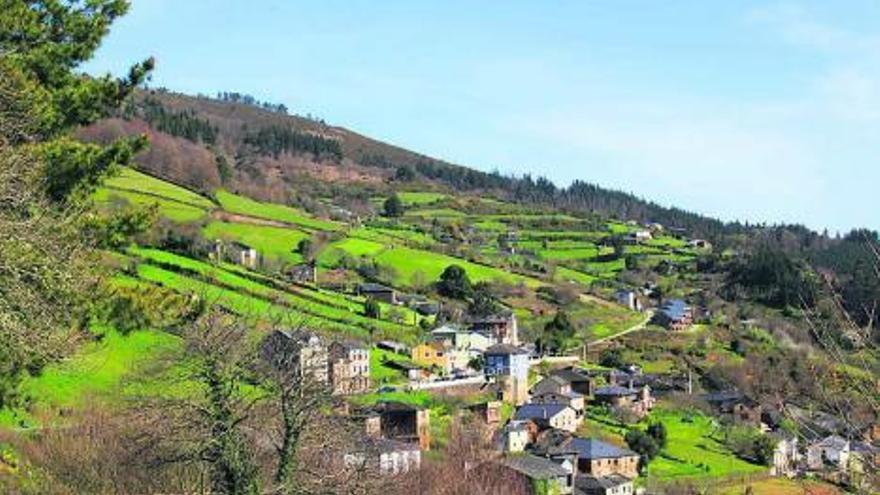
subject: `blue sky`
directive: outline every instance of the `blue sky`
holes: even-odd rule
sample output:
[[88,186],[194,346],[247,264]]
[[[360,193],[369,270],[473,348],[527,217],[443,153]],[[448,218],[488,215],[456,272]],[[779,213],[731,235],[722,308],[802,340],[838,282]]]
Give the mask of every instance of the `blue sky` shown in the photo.
[[816,229],[845,230],[855,226],[880,227],[880,163],[880,3],[873,1],[797,2],[611,1],[326,1],[134,0],[130,14],[116,24],[87,72],[121,74],[131,62],[152,54],[159,60],[152,84],[188,93],[244,92],[405,147],[479,169],[547,176],[562,185],[581,179],[724,219],[804,223]]

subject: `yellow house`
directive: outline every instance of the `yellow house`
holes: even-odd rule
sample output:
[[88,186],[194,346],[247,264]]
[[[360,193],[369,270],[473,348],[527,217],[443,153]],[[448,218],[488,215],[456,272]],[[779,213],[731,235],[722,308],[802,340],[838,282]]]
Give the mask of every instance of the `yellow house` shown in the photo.
[[449,373],[451,365],[450,357],[443,345],[435,341],[430,343],[424,343],[414,347],[411,353],[412,360],[417,364],[427,367],[435,367],[441,370],[445,373]]

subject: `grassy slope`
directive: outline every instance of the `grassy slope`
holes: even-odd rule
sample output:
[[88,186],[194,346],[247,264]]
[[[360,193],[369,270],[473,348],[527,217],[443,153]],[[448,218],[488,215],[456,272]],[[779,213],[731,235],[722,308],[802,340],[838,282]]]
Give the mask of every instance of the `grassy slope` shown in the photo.
[[204,227],[203,234],[207,239],[229,239],[241,242],[256,249],[263,256],[282,260],[289,263],[298,263],[302,261],[302,257],[294,251],[300,240],[307,238],[308,234],[303,231],[279,227],[214,221]]
[[[767,467],[753,464],[738,458],[714,437],[715,428],[711,418],[699,415],[690,416],[678,411],[659,408],[652,412],[648,420],[639,425],[643,428],[647,421],[660,421],[667,427],[667,448],[649,464],[648,477],[661,479],[690,478],[707,478],[766,473]],[[623,446],[623,438],[626,428],[606,415],[598,413],[592,408],[580,433],[588,436],[595,435]]]
[[226,287],[221,286],[147,264],[140,264],[138,268],[138,274],[141,279],[180,291],[196,293],[215,303],[239,314],[263,320],[294,321],[290,323],[301,323],[319,330],[346,333],[353,337],[366,339],[372,328],[390,338],[412,341],[415,328],[386,321],[371,319],[343,308],[332,306],[273,289],[228,272],[214,273]]
[[222,190],[217,190],[215,195],[222,208],[229,212],[288,223],[312,230],[333,231],[340,230],[345,226],[341,223],[317,219],[298,209],[278,204],[261,202]]
[[442,272],[450,265],[457,264],[466,270],[471,280],[475,282],[484,281],[499,280],[514,284],[522,282],[529,287],[535,288],[544,285],[542,281],[533,278],[511,273],[501,269],[473,263],[457,258],[437,253],[403,247],[397,247],[384,251],[373,258],[381,264],[392,267],[396,270],[395,285],[408,285],[416,272],[420,272],[424,275],[426,280],[437,280]]
[[95,192],[93,198],[97,203],[107,205],[113,202],[114,198],[120,198],[138,206],[158,204],[160,214],[176,222],[182,223],[196,221],[206,216],[209,211],[216,206],[208,199],[192,191],[125,167],[119,175],[106,181],[104,185]]
[[[132,332],[126,337],[111,329],[105,329],[101,340],[86,344],[77,353],[66,360],[48,366],[39,376],[27,378],[23,385],[22,392],[33,399],[32,408],[52,418],[56,416],[59,410],[80,407],[87,401],[98,400],[112,403],[119,400],[123,382],[137,367],[179,347],[179,338],[166,333],[152,330]],[[23,410],[2,410],[0,414],[0,426],[19,427],[33,424],[36,420]]]
[[214,203],[207,198],[187,189],[153,177],[126,167],[119,175],[105,181],[105,187],[127,190],[150,194],[203,209],[210,209],[215,207]]
[[175,222],[184,223],[199,220],[207,215],[207,210],[183,203],[158,197],[125,190],[121,190],[105,188],[100,188],[94,192],[92,198],[100,205],[110,205],[118,198],[136,206],[141,206],[158,205],[159,214]]

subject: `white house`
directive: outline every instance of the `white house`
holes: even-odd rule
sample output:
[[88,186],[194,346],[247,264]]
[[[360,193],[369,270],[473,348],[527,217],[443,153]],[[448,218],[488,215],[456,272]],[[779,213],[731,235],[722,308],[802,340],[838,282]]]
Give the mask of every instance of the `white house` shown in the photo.
[[520,421],[512,420],[502,429],[502,450],[509,453],[516,453],[523,452],[530,442],[529,433],[529,421]]
[[832,435],[820,441],[809,446],[806,452],[808,468],[812,470],[820,470],[827,467],[840,470],[846,469],[848,465],[851,445],[849,441],[837,435]]
[[792,477],[797,474],[797,468],[801,458],[798,448],[798,438],[793,436],[791,437],[780,437],[776,445],[773,456],[773,461],[770,470],[771,476],[781,476]]
[[574,432],[578,427],[580,423],[580,419],[574,409],[564,404],[526,404],[519,408],[515,414],[514,419],[520,421],[530,420],[537,424],[541,429],[553,428],[570,432]]

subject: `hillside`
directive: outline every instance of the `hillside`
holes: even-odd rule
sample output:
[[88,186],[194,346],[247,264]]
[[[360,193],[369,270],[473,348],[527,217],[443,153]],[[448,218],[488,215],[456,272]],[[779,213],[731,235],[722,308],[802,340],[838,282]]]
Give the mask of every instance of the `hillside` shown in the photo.
[[113,137],[145,132],[151,136],[151,149],[137,159],[140,167],[167,179],[206,191],[222,186],[251,194],[265,200],[306,202],[305,198],[291,197],[290,186],[305,181],[317,181],[316,188],[326,187],[326,182],[345,184],[369,191],[388,190],[389,182],[396,181],[399,187],[425,187],[445,191],[469,192],[530,205],[582,214],[597,213],[611,217],[655,222],[686,229],[698,237],[716,237],[721,234],[742,231],[744,226],[729,224],[678,209],[663,207],[626,193],[606,189],[588,182],[577,181],[567,188],[558,188],[545,178],[509,177],[452,164],[370,138],[353,131],[317,120],[289,114],[273,105],[263,105],[246,96],[221,99],[188,96],[163,90],[144,90],[115,118],[103,121],[81,132],[84,137],[105,142]]

